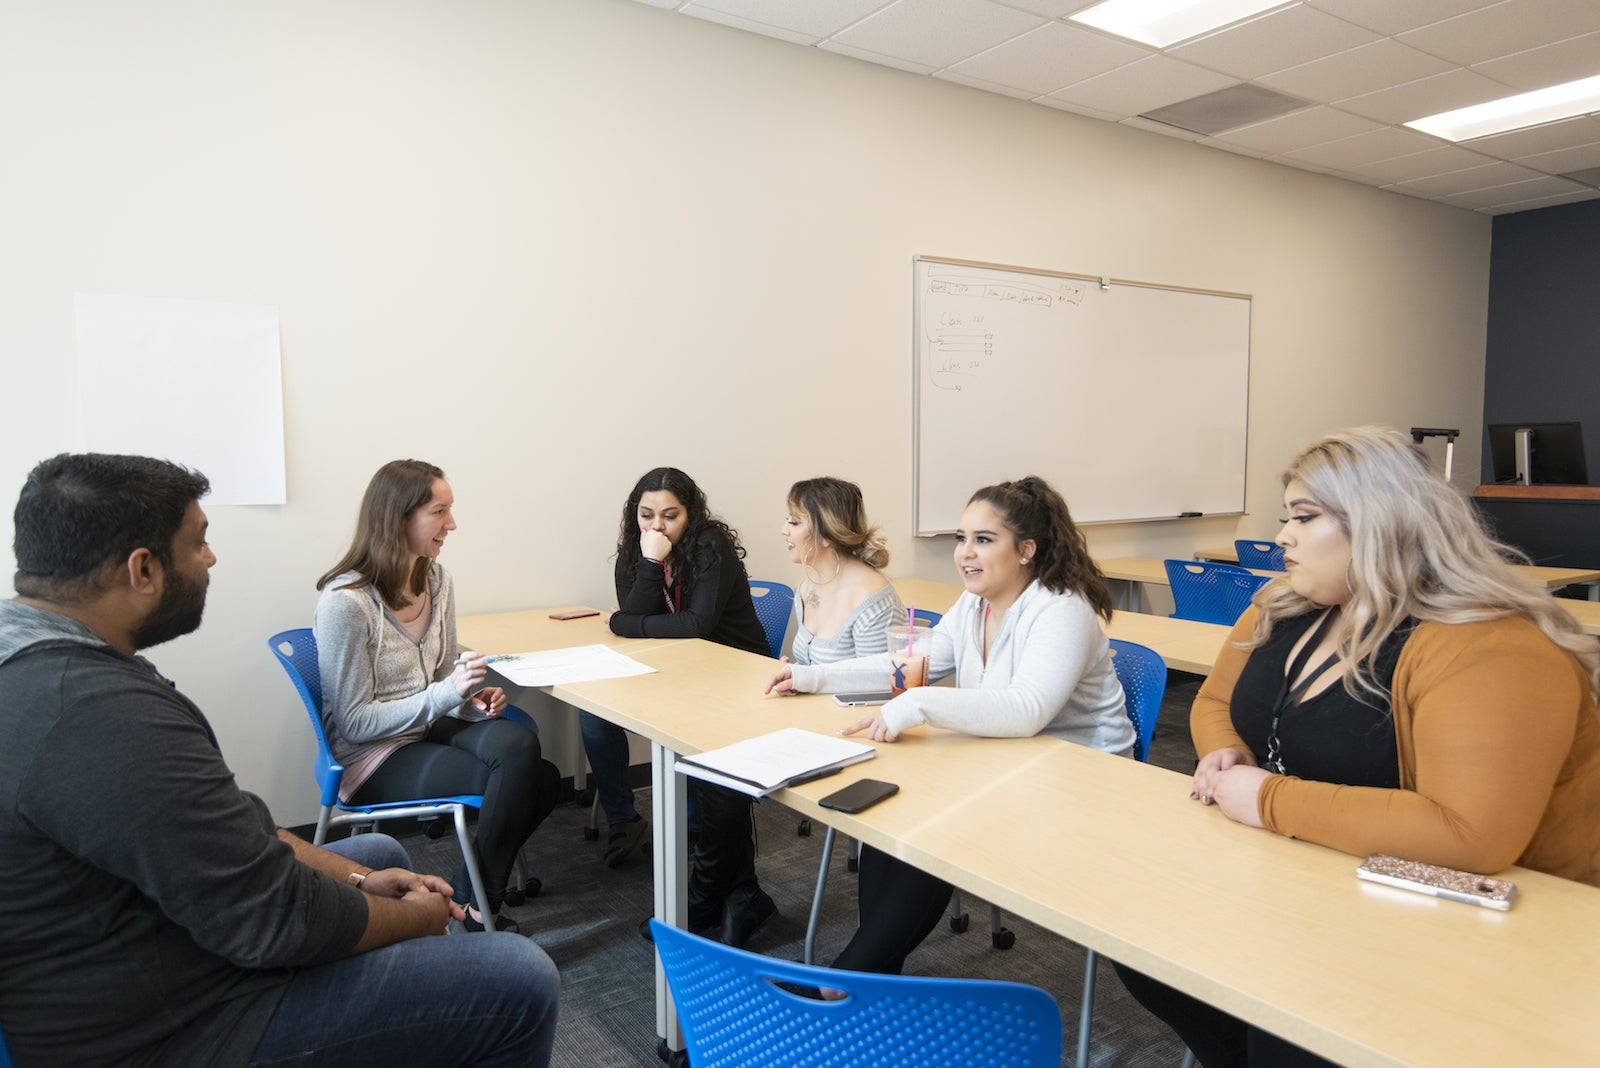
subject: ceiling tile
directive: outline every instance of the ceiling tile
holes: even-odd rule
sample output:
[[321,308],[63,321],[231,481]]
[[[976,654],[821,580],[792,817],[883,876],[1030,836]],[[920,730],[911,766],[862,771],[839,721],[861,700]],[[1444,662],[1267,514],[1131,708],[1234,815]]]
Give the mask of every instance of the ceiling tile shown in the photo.
[[817,48],[869,62],[923,75],[931,74],[938,68],[895,57],[876,53],[866,49],[857,48],[826,38],[818,44]]
[[1253,125],[1229,131],[1202,143],[1216,143],[1218,147],[1240,147],[1260,150],[1262,154],[1276,154],[1344,138],[1381,128],[1378,123],[1325,106],[1318,106]]
[[1035,99],[1035,103],[1095,119],[1112,122],[1118,122],[1130,116],[1117,114],[1090,107],[1076,104],[1070,101],[1053,98],[1049,96],[1042,96]]
[[1238,155],[1260,159],[1273,154],[1273,153],[1243,145],[1233,144],[1217,138],[1206,138],[1197,143],[1216,149]]
[[1600,166],[1600,144],[1589,144],[1543,153],[1520,157],[1518,162],[1528,167],[1554,174]]
[[954,65],[949,69],[954,73],[1030,91],[1032,96],[1042,95],[1152,55],[1146,48],[1054,21]]
[[1101,0],[1000,0],[1007,6],[1052,19],[1062,18],[1092,6]]
[[1035,28],[1044,21],[1037,17],[985,0],[899,0],[830,38],[834,42],[938,68],[946,67]]
[[1152,56],[1064,88],[1048,96],[1103,110],[1116,112],[1126,117],[1220,89],[1236,83],[1235,79],[1160,55]]
[[1463,68],[1457,68],[1446,72],[1359,96],[1337,101],[1339,107],[1382,122],[1397,124],[1507,96],[1512,92],[1508,87]]
[[936,72],[932,76],[940,80],[948,81],[1001,95],[1031,101],[1040,94],[1036,92],[998,84],[965,75],[952,68]]
[[688,4],[680,10],[685,14],[715,23],[802,45],[814,45],[821,39],[821,35],[808,34],[778,26],[771,25],[697,4]]
[[1451,70],[1451,64],[1388,39],[1384,39],[1317,60],[1259,77],[1255,80],[1281,91],[1310,100],[1329,101],[1351,97]]
[[1503,159],[1519,160],[1535,154],[1549,152],[1581,145],[1600,143],[1600,121],[1591,115],[1578,117],[1463,142],[1462,146]]
[[818,39],[837,33],[884,6],[885,0],[696,0],[682,8],[684,13],[714,21],[726,21],[713,16],[713,12],[783,29]]
[[1498,204],[1483,210],[1490,214],[1503,214],[1515,211],[1529,210],[1544,207],[1590,200],[1600,197],[1600,190],[1590,189],[1521,201],[1516,201],[1506,204]]
[[1532,90],[1600,74],[1600,31],[1505,56],[1474,65],[1476,72],[1522,90]]
[[1499,0],[1306,0],[1310,5],[1330,14],[1385,35],[1393,35],[1491,5]]
[[1120,124],[1153,133],[1190,141],[1199,141],[1202,135],[1171,125],[1146,119],[1140,116],[1136,115],[1120,121]]
[[1422,152],[1342,169],[1369,179],[1379,180],[1384,184],[1404,182],[1499,162],[1481,155],[1451,146],[1442,146]]
[[1396,183],[1396,188],[1403,192],[1412,192],[1431,197],[1441,197],[1546,177],[1519,165],[1496,161],[1484,166],[1479,166],[1414,180]]
[[1600,4],[1592,0],[1505,0],[1492,6],[1401,34],[1398,39],[1410,46],[1458,64],[1469,65],[1549,44],[1570,37],[1600,30]]
[[1306,160],[1297,159],[1281,155],[1268,157],[1268,161],[1296,169],[1317,173],[1327,173],[1332,169],[1325,165]]
[[1168,55],[1245,79],[1301,64],[1378,40],[1380,35],[1325,14],[1303,4],[1295,4],[1166,51]]
[[1383,160],[1411,154],[1440,146],[1437,140],[1415,132],[1391,127],[1381,127],[1367,133],[1283,153],[1287,157],[1342,170],[1349,170]]
[[1585,188],[1573,182],[1546,176],[1514,182],[1442,197],[1446,202],[1472,208],[1477,208],[1547,197],[1585,192]]

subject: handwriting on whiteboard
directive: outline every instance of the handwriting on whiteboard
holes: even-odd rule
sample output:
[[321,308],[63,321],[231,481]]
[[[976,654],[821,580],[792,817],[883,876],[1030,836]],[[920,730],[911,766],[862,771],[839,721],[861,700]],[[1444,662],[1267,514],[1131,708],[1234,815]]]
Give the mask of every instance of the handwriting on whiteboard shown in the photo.
[[1000,283],[956,269],[931,270],[922,302],[924,350],[928,355],[927,369],[934,387],[959,392],[996,359],[1005,359],[1007,336],[1029,333],[1029,317],[1040,314],[1059,313],[1079,306],[1085,296],[1085,286],[1072,280],[1042,277],[1037,281]]

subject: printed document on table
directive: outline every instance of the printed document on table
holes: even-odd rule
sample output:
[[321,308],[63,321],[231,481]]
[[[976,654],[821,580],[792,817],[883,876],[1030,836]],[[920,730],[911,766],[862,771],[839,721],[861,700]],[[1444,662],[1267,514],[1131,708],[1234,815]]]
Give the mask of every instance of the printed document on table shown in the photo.
[[532,688],[627,677],[652,673],[656,670],[602,644],[542,651],[491,656],[486,659],[493,670],[515,685]]
[[877,749],[867,744],[796,728],[787,728],[693,756],[680,757],[675,766],[679,772],[758,797],[875,757]]

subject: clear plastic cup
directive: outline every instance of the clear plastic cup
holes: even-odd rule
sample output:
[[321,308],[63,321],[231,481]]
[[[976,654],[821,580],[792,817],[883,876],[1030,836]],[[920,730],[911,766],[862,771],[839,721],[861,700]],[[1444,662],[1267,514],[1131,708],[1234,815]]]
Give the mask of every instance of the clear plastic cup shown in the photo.
[[891,668],[891,692],[896,697],[910,687],[928,685],[928,657],[931,647],[931,628],[923,625],[892,624],[886,627]]

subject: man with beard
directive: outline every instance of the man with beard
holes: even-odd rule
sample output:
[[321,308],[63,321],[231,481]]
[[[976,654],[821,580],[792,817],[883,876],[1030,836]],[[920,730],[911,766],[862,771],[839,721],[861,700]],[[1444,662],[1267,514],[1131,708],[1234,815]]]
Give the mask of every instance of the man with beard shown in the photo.
[[136,651],[188,633],[200,625],[213,556],[199,500],[210,488],[203,475],[143,456],[59,455],[34,468],[15,509],[16,599],[0,602],[0,896],[0,1025],[19,1064],[243,1065],[252,1063],[548,1065],[557,1011],[556,969],[538,946],[511,933],[436,938],[460,912],[443,880],[408,871],[404,849],[385,835],[362,835],[323,850],[276,828],[263,801],[239,789],[203,714]]

